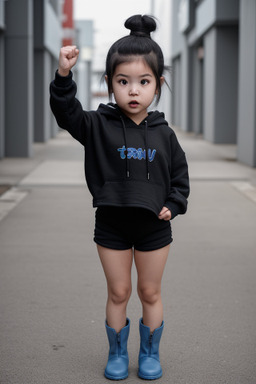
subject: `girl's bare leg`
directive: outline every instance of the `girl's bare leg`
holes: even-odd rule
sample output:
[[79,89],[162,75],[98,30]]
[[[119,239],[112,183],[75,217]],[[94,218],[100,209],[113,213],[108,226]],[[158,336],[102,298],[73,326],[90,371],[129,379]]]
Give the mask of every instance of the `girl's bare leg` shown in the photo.
[[115,329],[118,333],[126,324],[126,308],[132,291],[131,278],[131,271],[133,259],[133,254],[132,249],[124,250],[114,250],[97,245],[99,255],[103,268],[106,277],[108,293],[106,308],[106,317],[108,326]]
[[143,314],[143,321],[144,325],[149,326],[152,333],[157,328],[161,326],[163,319],[163,307],[161,295],[161,282],[169,251],[170,245],[154,251],[140,252],[142,251],[135,250],[134,257],[138,275],[138,285],[137,287],[139,296],[142,304]]

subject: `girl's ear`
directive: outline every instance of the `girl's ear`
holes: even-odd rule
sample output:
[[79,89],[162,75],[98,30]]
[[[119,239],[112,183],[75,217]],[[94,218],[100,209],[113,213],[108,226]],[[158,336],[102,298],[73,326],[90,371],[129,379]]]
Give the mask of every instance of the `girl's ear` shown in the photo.
[[[163,83],[164,85],[165,80],[164,76],[161,76],[160,79],[160,84],[162,88]],[[156,90],[156,94],[158,94],[159,90],[157,88]]]
[[[106,74],[105,77],[104,76],[108,89],[110,89],[109,86],[108,76]],[[112,88],[110,91],[112,92]]]

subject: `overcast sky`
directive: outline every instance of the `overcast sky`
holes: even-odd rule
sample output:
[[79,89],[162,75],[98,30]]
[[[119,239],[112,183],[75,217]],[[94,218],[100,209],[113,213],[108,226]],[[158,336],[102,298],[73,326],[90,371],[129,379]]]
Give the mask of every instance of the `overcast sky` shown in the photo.
[[[127,18],[135,14],[152,14],[152,8],[153,6],[155,16],[161,15],[161,20],[169,12],[169,8],[170,0],[74,0],[74,19],[92,19],[94,22],[94,42],[95,46],[94,57],[94,68],[102,70],[102,65],[105,61],[106,55],[109,48],[117,39],[128,34],[130,32],[124,27],[124,23]],[[168,36],[165,32],[165,37]]]

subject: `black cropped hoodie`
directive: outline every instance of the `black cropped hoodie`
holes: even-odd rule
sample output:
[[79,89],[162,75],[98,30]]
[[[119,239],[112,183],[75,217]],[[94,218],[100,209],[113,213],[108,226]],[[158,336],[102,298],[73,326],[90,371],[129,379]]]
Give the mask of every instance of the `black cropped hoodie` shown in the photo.
[[184,152],[181,147],[174,132],[164,118],[164,114],[157,111],[149,112],[148,116],[138,125],[129,118],[114,104],[100,104],[97,111],[84,111],[80,103],[75,97],[77,88],[75,83],[72,79],[72,72],[66,77],[60,77],[56,71],[55,79],[50,86],[50,104],[58,124],[61,128],[65,129],[85,147],[85,175],[88,187],[93,197],[93,207],[106,206],[139,207],[153,211],[158,216],[164,205],[172,212],[172,220],[176,215],[185,213],[187,208],[187,198],[189,194],[189,183],[188,168]]

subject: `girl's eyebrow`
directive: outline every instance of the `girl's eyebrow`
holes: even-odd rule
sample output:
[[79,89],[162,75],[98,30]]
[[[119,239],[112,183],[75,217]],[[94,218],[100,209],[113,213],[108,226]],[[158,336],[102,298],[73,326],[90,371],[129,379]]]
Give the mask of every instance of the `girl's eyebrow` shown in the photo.
[[[131,76],[127,75],[120,73],[121,74],[117,74],[116,77],[123,77],[128,78]],[[151,77],[153,76],[149,73],[144,74],[138,76],[140,77],[147,77],[147,76]]]

